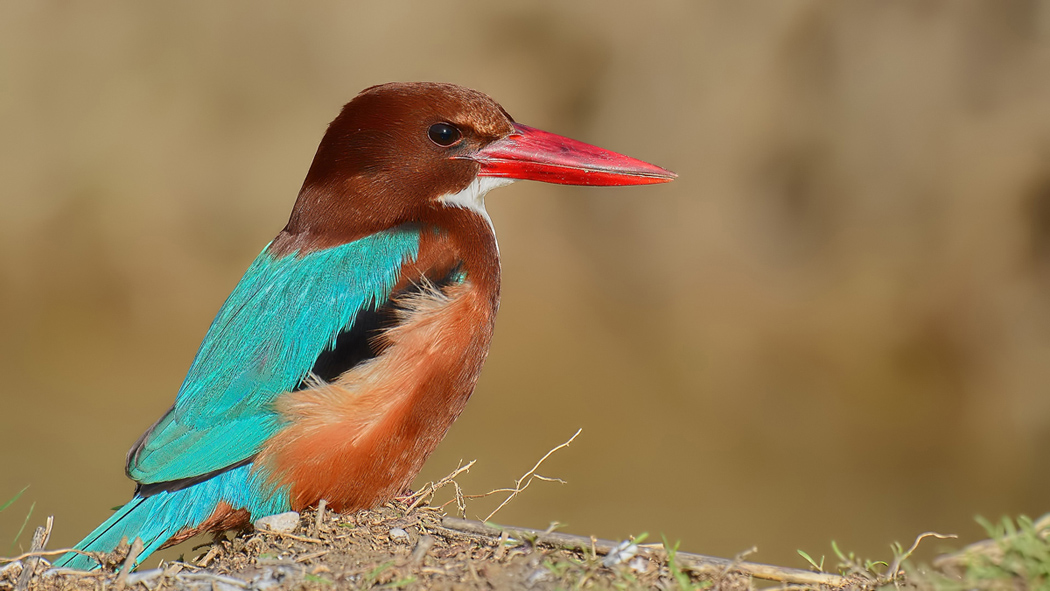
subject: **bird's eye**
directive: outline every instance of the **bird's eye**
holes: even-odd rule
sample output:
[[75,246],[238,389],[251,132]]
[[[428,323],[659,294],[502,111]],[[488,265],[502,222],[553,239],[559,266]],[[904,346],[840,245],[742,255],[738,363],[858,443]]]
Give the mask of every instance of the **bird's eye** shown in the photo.
[[461,141],[462,135],[459,129],[452,125],[447,123],[437,123],[430,126],[428,133],[428,137],[436,144],[443,147],[449,147]]

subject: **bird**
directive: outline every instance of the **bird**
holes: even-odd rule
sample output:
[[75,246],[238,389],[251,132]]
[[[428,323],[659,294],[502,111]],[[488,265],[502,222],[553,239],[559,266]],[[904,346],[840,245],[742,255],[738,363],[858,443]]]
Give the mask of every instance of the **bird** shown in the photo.
[[83,570],[99,567],[88,553],[111,552],[125,539],[143,541],[136,565],[156,551],[202,533],[244,529],[261,517],[314,506],[323,499],[334,511],[349,512],[376,507],[405,491],[467,403],[487,356],[500,298],[500,258],[493,225],[484,205],[487,192],[518,180],[589,186],[647,185],[672,181],[677,175],[661,167],[516,122],[499,103],[481,92],[448,83],[398,82],[368,87],[345,105],[323,135],[286,225],[254,260],[212,321],[170,409],[138,439],[126,456],[126,475],[135,482],[134,497],[54,564]]

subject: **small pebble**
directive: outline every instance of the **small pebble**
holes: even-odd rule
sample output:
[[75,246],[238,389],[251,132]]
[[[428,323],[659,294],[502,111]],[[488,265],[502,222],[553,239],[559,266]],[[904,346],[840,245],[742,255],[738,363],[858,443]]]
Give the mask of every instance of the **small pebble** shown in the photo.
[[549,571],[543,568],[538,568],[530,574],[526,581],[526,585],[533,585],[548,578],[550,574]]
[[638,556],[628,563],[628,567],[635,572],[642,574],[646,573],[648,571],[650,564],[649,560],[643,557]]
[[613,566],[624,562],[634,557],[638,551],[638,547],[635,543],[625,540],[620,543],[616,548],[609,552],[603,560],[603,566],[610,568]]
[[394,528],[389,531],[389,536],[391,540],[396,543],[409,543],[409,535],[404,529],[400,528]]
[[291,533],[297,527],[300,517],[299,513],[292,511],[263,517],[255,521],[253,525],[256,529],[263,530],[269,530],[281,533]]

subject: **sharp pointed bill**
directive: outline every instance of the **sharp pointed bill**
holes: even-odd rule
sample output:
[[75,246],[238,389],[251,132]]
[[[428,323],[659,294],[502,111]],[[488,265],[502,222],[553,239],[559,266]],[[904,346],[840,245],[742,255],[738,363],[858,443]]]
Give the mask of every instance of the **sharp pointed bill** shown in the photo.
[[643,185],[669,182],[678,176],[672,172],[645,162],[562,136],[520,124],[514,124],[515,132],[506,137],[487,146],[471,158],[481,165],[479,177],[501,177],[573,185],[608,186]]
[[[169,412],[149,428],[128,454],[125,471],[138,484],[134,498],[76,546],[79,551],[109,553],[123,537],[144,539],[143,560],[153,551],[203,532],[241,528],[266,515],[311,507],[323,499],[336,511],[353,511],[385,503],[408,486],[470,398],[488,352],[500,293],[500,257],[484,198],[490,190],[521,179],[580,185],[630,185],[669,182],[676,175],[660,167],[514,122],[498,103],[482,93],[446,83],[392,83],[366,89],[345,106],[324,134],[286,226],[252,264],[220,310],[207,333]],[[69,553],[54,563],[57,567],[96,568],[90,557]]]

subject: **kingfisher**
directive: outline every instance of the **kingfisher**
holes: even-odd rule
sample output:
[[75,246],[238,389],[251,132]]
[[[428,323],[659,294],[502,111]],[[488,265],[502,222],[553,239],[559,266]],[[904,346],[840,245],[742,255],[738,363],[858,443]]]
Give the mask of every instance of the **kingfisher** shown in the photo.
[[[137,564],[155,551],[202,533],[244,528],[260,517],[314,506],[323,498],[334,511],[349,512],[376,507],[406,490],[470,398],[488,352],[500,297],[500,260],[496,238],[484,199],[489,190],[520,180],[591,186],[641,185],[670,182],[677,175],[661,167],[515,122],[497,102],[481,92],[446,83],[390,83],[367,88],[345,105],[324,134],[285,227],[258,255],[215,316],[170,409],[135,442],[126,457],[126,473],[136,484],[133,498],[74,547],[83,552],[110,552],[125,538],[144,543]],[[90,556],[68,552],[54,566],[87,569],[98,567]]]

